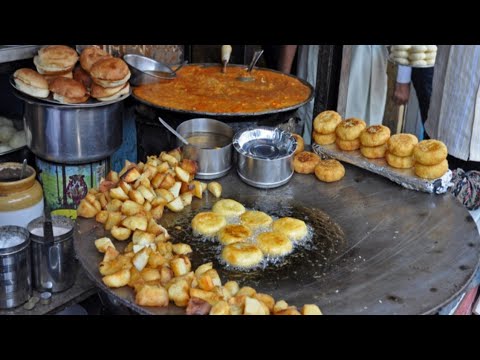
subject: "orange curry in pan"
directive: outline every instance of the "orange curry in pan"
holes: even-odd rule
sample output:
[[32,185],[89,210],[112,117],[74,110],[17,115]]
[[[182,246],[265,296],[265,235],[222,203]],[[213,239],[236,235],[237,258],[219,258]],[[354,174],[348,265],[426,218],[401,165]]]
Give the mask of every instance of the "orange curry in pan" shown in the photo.
[[236,79],[242,75],[247,75],[244,67],[228,67],[226,74],[222,73],[219,66],[205,67],[201,65],[191,65],[183,68],[177,74],[177,78],[172,80],[162,80],[157,83],[140,86],[134,89],[135,96],[156,105],[180,110],[213,113],[254,113],[286,108],[302,103],[312,94],[310,88],[297,79],[283,74],[261,69],[253,70],[251,75],[256,79],[250,82],[243,82]]

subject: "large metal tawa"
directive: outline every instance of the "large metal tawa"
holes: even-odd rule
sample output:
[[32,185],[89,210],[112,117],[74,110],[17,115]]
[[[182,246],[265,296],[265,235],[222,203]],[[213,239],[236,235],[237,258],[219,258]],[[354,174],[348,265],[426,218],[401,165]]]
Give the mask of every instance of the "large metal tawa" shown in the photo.
[[[210,195],[201,200],[194,200],[190,209],[178,214],[167,213],[161,222],[169,228],[177,241],[191,243],[194,253],[191,258],[194,267],[207,260],[214,261],[223,281],[236,280],[243,286],[253,286],[260,292],[271,293],[277,300],[284,299],[290,304],[301,306],[306,303],[317,303],[326,314],[427,314],[433,312],[455,298],[469,283],[478,265],[480,253],[480,237],[474,221],[467,211],[449,194],[439,196],[404,189],[386,179],[350,165],[346,165],[346,177],[339,182],[330,184],[321,183],[312,175],[295,175],[289,184],[273,190],[261,190],[243,184],[232,169],[229,175],[220,180],[224,190],[223,197],[236,199],[249,207],[259,209],[277,216],[290,215],[304,219],[316,231],[312,247],[300,248],[278,266],[248,273],[228,270],[217,262],[218,244],[200,242],[191,235],[189,222],[196,213],[211,207],[216,200]],[[101,224],[97,224],[94,220],[78,219],[74,241],[78,257],[89,275],[100,287],[134,310],[144,314],[184,314],[184,310],[171,305],[167,308],[147,308],[134,305],[134,294],[131,288],[106,289],[97,268],[103,256],[97,252],[93,243],[96,238],[106,235]],[[125,243],[116,242],[117,248],[123,248]]]

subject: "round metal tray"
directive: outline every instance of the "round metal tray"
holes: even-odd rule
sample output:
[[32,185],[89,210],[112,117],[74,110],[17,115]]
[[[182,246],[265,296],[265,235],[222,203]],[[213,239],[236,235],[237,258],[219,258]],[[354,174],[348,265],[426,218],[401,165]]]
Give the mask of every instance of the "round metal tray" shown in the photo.
[[[303,219],[315,229],[312,249],[300,248],[278,266],[250,272],[240,272],[227,269],[217,261],[218,243],[203,242],[192,237],[190,221],[199,212],[210,208],[217,199],[207,194],[202,200],[196,199],[183,212],[176,214],[166,212],[160,222],[169,229],[175,242],[191,243],[193,251],[191,258],[193,270],[204,262],[213,261],[224,283],[229,280],[238,281],[241,286],[252,286],[259,292],[271,294],[277,300],[285,299],[289,304],[300,306],[309,303],[318,304],[325,314],[429,314],[449,303],[469,284],[478,266],[480,253],[480,235],[473,219],[465,208],[450,194],[438,196],[404,189],[386,179],[345,163],[346,175],[341,181],[328,184],[320,182],[312,175],[296,174],[288,184],[280,188],[266,191],[252,188],[240,181],[233,170],[221,181],[223,188],[222,197],[235,199],[250,208],[261,210],[276,216],[291,216]],[[110,235],[93,219],[78,218],[74,235],[74,243],[77,255],[87,273],[100,288],[137,312],[144,314],[185,314],[184,310],[171,304],[167,308],[141,307],[134,303],[134,293],[131,288],[107,289],[97,268],[103,257],[94,246],[94,239]],[[116,247],[122,250],[126,243],[114,241]]]
[[[308,103],[314,97],[314,89],[311,84],[304,80],[295,76],[270,69],[257,67],[254,69],[265,70],[285,75],[298,80],[299,81],[310,89],[310,96],[304,101],[295,105],[279,109],[269,110],[259,112],[239,113],[227,113],[203,112],[191,110],[185,110],[172,108],[170,107],[157,105],[152,103],[137,96],[133,90],[132,95],[135,99],[144,104],[154,108],[190,115],[198,117],[213,117],[217,116],[234,117],[257,116],[285,112],[296,109]],[[220,64],[212,63],[206,63],[204,64],[193,64],[185,65],[184,69],[189,66],[202,66],[207,67],[216,66],[221,67]],[[246,65],[229,64],[228,67],[246,67]],[[170,80],[175,82],[175,79]]]
[[52,93],[51,92],[47,98],[38,98],[25,93],[18,88],[15,82],[12,74],[9,79],[10,80],[10,84],[15,90],[15,95],[23,100],[28,100],[32,102],[53,104],[57,107],[74,108],[88,108],[99,107],[108,105],[119,102],[124,100],[130,96],[132,92],[131,87],[129,93],[122,95],[118,98],[113,100],[107,101],[99,101],[95,99],[90,97],[85,103],[73,104],[65,104],[53,99]]

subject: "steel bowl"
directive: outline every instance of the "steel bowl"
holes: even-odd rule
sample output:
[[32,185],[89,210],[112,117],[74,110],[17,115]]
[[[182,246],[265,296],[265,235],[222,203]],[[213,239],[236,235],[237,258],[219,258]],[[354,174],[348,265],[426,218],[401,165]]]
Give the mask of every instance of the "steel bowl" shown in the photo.
[[166,79],[172,79],[176,77],[176,72],[168,65],[145,56],[134,54],[126,54],[123,58],[128,65],[131,72],[130,83],[134,86],[144,85],[160,81]]
[[57,105],[32,98],[14,90],[16,96],[24,101],[24,126],[28,148],[37,156],[48,161],[65,164],[78,164],[94,162],[107,158],[121,146],[123,133],[123,104],[121,100],[111,103],[100,103],[86,107],[81,104],[75,105]]
[[204,179],[215,179],[226,175],[232,166],[232,139],[234,132],[232,128],[224,123],[213,119],[203,118],[198,118],[185,121],[176,128],[177,132],[189,141],[190,145],[185,145],[177,138],[177,145],[182,146],[184,157],[188,159],[195,160],[198,164],[198,171],[195,178]]
[[252,186],[265,189],[278,187],[287,183],[293,175],[293,156],[298,144],[295,139],[290,133],[278,128],[264,127],[248,128],[236,133],[233,139],[233,145],[237,160],[237,172],[241,179],[246,183]]

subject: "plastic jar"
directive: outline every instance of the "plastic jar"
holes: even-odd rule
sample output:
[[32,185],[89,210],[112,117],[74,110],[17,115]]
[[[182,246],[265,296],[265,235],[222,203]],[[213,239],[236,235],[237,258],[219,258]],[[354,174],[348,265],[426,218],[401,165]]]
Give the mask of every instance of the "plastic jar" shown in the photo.
[[26,227],[30,221],[43,215],[44,202],[43,201],[43,192],[40,184],[36,179],[36,172],[31,166],[27,166],[23,179],[19,180],[22,166],[22,163],[7,162],[5,163],[0,163],[0,226],[5,225],[14,225],[22,227]]

